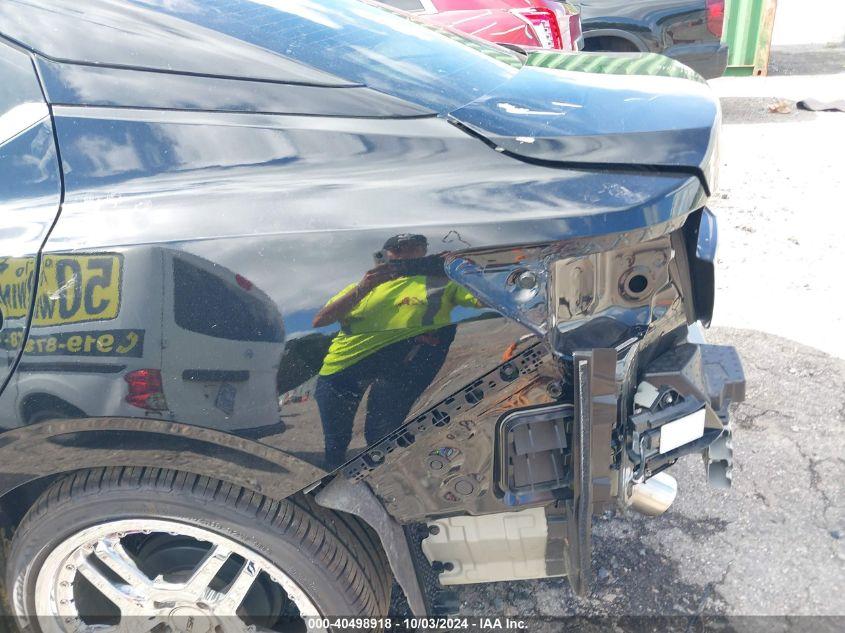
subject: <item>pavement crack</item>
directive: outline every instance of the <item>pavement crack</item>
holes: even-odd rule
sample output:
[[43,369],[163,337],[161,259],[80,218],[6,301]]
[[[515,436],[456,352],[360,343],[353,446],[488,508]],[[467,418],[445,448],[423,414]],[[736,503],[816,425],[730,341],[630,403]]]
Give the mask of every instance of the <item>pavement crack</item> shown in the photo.
[[806,468],[809,478],[809,489],[817,494],[822,503],[822,509],[821,514],[822,524],[814,523],[818,528],[829,532],[832,529],[831,522],[828,518],[828,514],[834,505],[833,501],[821,485],[822,481],[822,476],[819,470],[819,465],[829,461],[834,462],[842,458],[817,458],[806,453],[801,445],[794,438],[786,437],[795,447],[800,456],[806,463]]
[[790,419],[794,419],[794,415],[770,408],[749,412],[748,409],[758,409],[754,404],[746,403],[739,405],[735,411],[734,416],[734,422],[737,427],[747,430],[763,430],[755,423],[758,419],[770,414],[774,414],[783,418]]

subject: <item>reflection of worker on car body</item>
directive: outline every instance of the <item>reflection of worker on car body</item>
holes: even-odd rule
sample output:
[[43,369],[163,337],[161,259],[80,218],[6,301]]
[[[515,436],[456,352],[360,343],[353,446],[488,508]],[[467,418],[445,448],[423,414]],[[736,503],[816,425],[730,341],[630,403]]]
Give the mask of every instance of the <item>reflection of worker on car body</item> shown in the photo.
[[446,278],[440,257],[426,257],[427,241],[423,235],[400,234],[389,239],[375,258],[386,260],[366,273],[360,282],[349,285],[334,297],[314,316],[314,328],[340,321],[341,329],[332,342],[320,370],[315,391],[325,437],[326,469],[332,470],[343,463],[351,439],[354,418],[366,390],[370,389],[366,407],[365,432],[367,443],[371,444],[402,424],[418,398],[429,385],[443,364],[454,336],[454,328],[450,327],[452,310],[457,306],[478,307],[478,302],[468,291]]

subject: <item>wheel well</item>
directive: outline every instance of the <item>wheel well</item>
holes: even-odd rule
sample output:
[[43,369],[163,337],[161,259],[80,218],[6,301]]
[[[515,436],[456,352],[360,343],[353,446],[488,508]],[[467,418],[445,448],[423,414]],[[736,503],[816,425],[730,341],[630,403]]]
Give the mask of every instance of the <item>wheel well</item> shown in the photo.
[[57,479],[71,473],[69,472],[47,476],[30,481],[17,487],[0,497],[0,527],[5,528],[9,534],[13,533],[27,512],[43,492]]
[[585,33],[583,50],[588,51],[632,52],[640,52],[640,49],[631,41],[622,37],[607,35],[595,36],[591,37]]
[[36,421],[40,421],[37,417],[40,413],[49,412],[59,414],[58,417],[64,417],[77,418],[86,417],[85,413],[77,407],[56,396],[45,393],[36,393],[26,397],[21,406],[22,417],[26,424],[30,424]]

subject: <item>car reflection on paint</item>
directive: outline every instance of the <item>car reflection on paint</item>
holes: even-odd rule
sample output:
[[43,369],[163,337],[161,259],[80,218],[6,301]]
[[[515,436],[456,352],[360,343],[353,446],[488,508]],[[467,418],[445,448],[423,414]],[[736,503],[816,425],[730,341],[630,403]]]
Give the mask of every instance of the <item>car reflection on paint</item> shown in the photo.
[[579,9],[570,3],[554,0],[378,0],[383,4],[409,12],[426,23],[446,27],[496,43],[524,48],[534,48],[578,51],[582,44],[582,35]]
[[[39,299],[52,299],[38,302],[25,349],[29,359],[19,366],[15,401],[5,400],[5,405],[17,407],[28,425],[50,419],[105,415],[148,416],[167,419],[191,419],[201,417],[217,429],[234,430],[279,425],[278,409],[274,407],[277,373],[284,345],[284,330],[279,310],[266,294],[247,278],[197,256],[161,247],[142,252],[106,252],[93,255],[52,255],[45,259]],[[127,283],[149,288],[147,295],[123,292]],[[0,276],[0,296],[11,296],[5,277]],[[13,350],[12,331],[4,330],[4,343]],[[11,262],[10,270],[21,267],[22,262]],[[122,375],[123,381],[112,380],[115,374]],[[112,326],[120,315],[120,328]]]

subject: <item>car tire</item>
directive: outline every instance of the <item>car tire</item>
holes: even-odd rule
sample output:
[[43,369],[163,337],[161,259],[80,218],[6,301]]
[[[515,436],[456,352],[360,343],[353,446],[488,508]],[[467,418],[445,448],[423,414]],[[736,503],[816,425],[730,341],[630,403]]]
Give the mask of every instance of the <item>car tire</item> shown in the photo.
[[[43,631],[47,622],[65,621],[69,630],[80,623],[100,623],[135,612],[125,595],[139,595],[156,605],[156,617],[168,626],[167,618],[207,615],[212,618],[235,615],[249,623],[261,618],[321,616],[382,616],[388,613],[392,580],[388,564],[374,532],[354,517],[324,509],[302,494],[280,501],[209,477],[159,468],[113,467],[79,471],[54,482],[37,500],[14,533],[7,569],[7,584],[14,613],[23,631]],[[201,580],[200,570],[208,577],[204,591],[213,597],[190,606]],[[274,602],[284,605],[284,612],[267,612]],[[152,600],[153,592],[166,590],[172,592]],[[160,611],[160,604],[170,605],[171,612]],[[238,609],[237,614],[226,611],[225,606]],[[246,605],[255,605],[255,613],[249,613]]]

